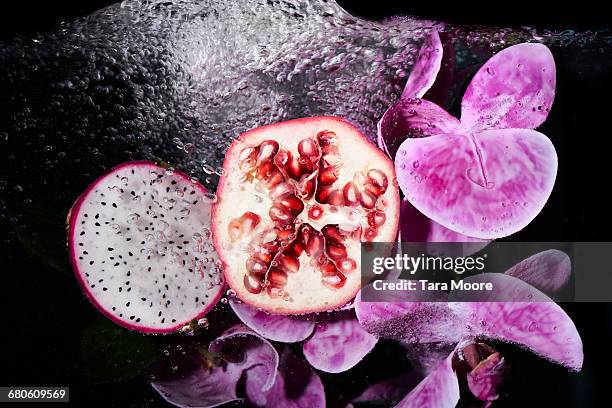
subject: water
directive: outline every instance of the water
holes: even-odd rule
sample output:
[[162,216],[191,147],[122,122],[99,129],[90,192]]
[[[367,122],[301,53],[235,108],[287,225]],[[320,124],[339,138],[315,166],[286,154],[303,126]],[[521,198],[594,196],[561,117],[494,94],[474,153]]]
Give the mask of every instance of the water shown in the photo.
[[[441,31],[444,43],[453,45],[457,71],[468,72],[501,48],[525,41],[540,41],[550,46],[557,60],[559,93],[545,131],[556,144],[563,169],[557,182],[565,189],[555,193],[541,221],[521,236],[544,240],[576,240],[606,237],[596,218],[590,218],[584,203],[572,204],[571,212],[564,205],[565,197],[587,197],[574,189],[573,175],[583,168],[569,159],[584,149],[584,139],[597,139],[597,116],[583,107],[589,91],[600,92],[612,64],[609,56],[612,39],[608,31],[555,31],[526,28],[503,29],[452,26],[403,17],[376,23],[351,16],[332,1],[174,1],[125,1],[53,31],[0,44],[0,151],[4,153],[0,183],[0,216],[4,253],[14,266],[5,287],[28,296],[13,299],[11,308],[20,312],[8,320],[15,333],[8,341],[18,355],[38,355],[44,360],[36,376],[14,360],[7,364],[22,383],[44,382],[51,378],[75,385],[75,400],[94,402],[99,398],[111,406],[163,406],[142,377],[125,375],[126,380],[110,387],[87,388],[85,377],[89,360],[81,356],[81,336],[100,316],[84,301],[66,263],[63,221],[71,204],[84,187],[104,170],[120,162],[135,159],[160,160],[188,173],[214,191],[227,145],[241,133],[250,128],[287,119],[315,115],[337,115],[354,122],[374,141],[377,121],[388,106],[398,98],[422,40],[432,27]],[[349,400],[352,392],[381,377],[381,368],[392,360],[387,372],[400,372],[408,364],[390,344],[349,374],[321,377],[333,388],[333,406]],[[208,340],[231,322],[227,306],[220,304],[214,315],[197,328],[196,338]],[[166,338],[138,345],[141,350],[179,341]],[[62,338],[52,336],[58,325],[67,329]],[[115,400],[105,393],[108,389],[118,393]],[[593,224],[594,233],[582,227]],[[40,312],[40,303],[50,307]],[[560,373],[555,379],[568,380]],[[57,295],[69,291],[62,300]]]

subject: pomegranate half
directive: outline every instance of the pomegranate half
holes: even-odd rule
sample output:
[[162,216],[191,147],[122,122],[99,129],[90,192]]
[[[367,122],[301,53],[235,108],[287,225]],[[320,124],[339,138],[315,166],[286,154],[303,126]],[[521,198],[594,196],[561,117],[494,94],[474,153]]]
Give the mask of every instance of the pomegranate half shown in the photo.
[[241,135],[231,144],[225,157],[224,170],[217,192],[218,200],[213,208],[213,228],[215,247],[224,265],[225,280],[242,301],[267,311],[282,314],[298,314],[336,309],[350,301],[360,288],[360,260],[361,242],[392,242],[396,238],[399,214],[399,192],[393,163],[386,155],[370,142],[351,124],[336,117],[312,117],[283,122],[254,129]]

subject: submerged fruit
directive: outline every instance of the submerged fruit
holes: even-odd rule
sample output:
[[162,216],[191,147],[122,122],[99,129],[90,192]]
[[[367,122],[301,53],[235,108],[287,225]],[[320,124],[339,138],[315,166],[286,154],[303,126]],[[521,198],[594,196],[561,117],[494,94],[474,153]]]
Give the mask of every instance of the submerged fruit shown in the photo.
[[213,208],[213,233],[215,246],[224,265],[225,279],[240,299],[252,305],[274,313],[296,314],[334,309],[350,301],[360,288],[360,243],[367,241],[394,241],[397,233],[399,206],[399,195],[393,163],[352,125],[335,117],[314,117],[289,121],[252,130],[238,137],[231,145],[225,157],[224,174],[219,181],[218,200]]
[[138,331],[159,333],[177,330],[192,320],[202,316],[217,303],[223,291],[222,276],[217,256],[210,241],[210,212],[212,201],[206,189],[183,173],[163,169],[150,162],[129,162],[116,167],[96,180],[79,198],[69,213],[68,243],[72,266],[87,296],[104,314],[119,324]]

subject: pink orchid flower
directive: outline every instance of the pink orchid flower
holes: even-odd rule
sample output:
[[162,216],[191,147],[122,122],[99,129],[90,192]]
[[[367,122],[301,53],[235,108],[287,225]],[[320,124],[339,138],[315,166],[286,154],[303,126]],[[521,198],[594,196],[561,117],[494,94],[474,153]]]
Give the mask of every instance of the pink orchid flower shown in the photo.
[[442,49],[438,33],[433,30],[424,45],[400,101],[389,108],[379,123],[379,145],[391,155],[395,154],[396,170],[400,186],[410,204],[437,225],[454,233],[450,238],[460,241],[497,239],[521,230],[542,210],[553,188],[557,169],[557,156],[553,145],[545,135],[533,130],[545,121],[554,99],[556,79],[556,70],[553,57],[547,47],[541,44],[524,43],[512,46],[499,52],[486,62],[475,75],[463,96],[461,120],[456,119],[436,104],[420,98],[428,90],[439,70],[442,59]]
[[[479,274],[463,280],[477,282],[493,282],[497,291],[486,297],[474,298],[473,292],[450,292],[447,302],[418,301],[408,302],[367,302],[362,300],[363,290],[355,300],[355,310],[359,321],[367,331],[379,337],[394,339],[405,343],[427,376],[400,401],[397,407],[442,408],[457,406],[461,395],[461,386],[474,398],[483,402],[485,406],[499,397],[498,391],[507,367],[502,355],[487,344],[487,340],[501,341],[526,348],[538,355],[575,371],[580,371],[583,361],[583,350],[580,336],[570,317],[541,290],[553,293],[563,286],[569,278],[571,267],[568,256],[559,251],[552,250],[539,253],[510,268],[505,274]],[[442,293],[423,295],[415,294],[417,301],[419,296],[437,297],[446,295]]]
[[354,310],[347,308],[343,310],[320,314],[315,317],[311,315],[297,316],[275,315],[255,308],[236,299],[231,299],[230,304],[236,314],[243,323],[262,336],[267,339],[284,343],[293,343],[303,341],[303,352],[306,359],[315,369],[330,373],[338,373],[343,372],[353,367],[358,363],[373,349],[377,342],[377,338],[363,329],[356,318]]
[[[222,364],[210,366],[199,353],[192,353],[181,357],[178,365],[181,372],[159,377],[152,381],[153,388],[170,404],[183,408],[207,408],[216,407],[232,401],[247,400],[250,406],[264,407],[269,406],[277,406],[299,408],[320,407],[325,406],[325,395],[323,385],[319,377],[300,357],[296,356],[286,348],[279,354],[273,345],[255,332],[242,325],[236,325],[223,333],[209,345],[209,352],[221,356]],[[240,381],[244,381],[244,397],[237,396],[237,388]]]

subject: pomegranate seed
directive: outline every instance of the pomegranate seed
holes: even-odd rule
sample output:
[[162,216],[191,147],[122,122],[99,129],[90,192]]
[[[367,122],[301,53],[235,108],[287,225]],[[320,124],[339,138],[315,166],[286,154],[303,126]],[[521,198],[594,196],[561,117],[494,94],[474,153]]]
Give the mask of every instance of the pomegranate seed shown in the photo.
[[277,269],[274,269],[270,271],[268,275],[268,279],[271,285],[277,287],[282,287],[286,285],[288,280],[288,275],[284,272]]
[[299,196],[300,196],[305,199],[309,199],[313,196],[312,195],[314,192],[316,185],[315,181],[311,179],[305,179],[300,182],[299,189]]
[[320,172],[319,176],[319,180],[321,184],[331,184],[335,182],[338,178],[337,172],[334,166],[330,166],[323,168]]
[[300,267],[300,263],[297,258],[285,253],[279,257],[279,269],[287,273],[293,273],[298,272]]
[[384,212],[378,211],[373,211],[368,214],[368,223],[369,225],[374,227],[378,227],[384,224],[386,220],[386,216]]
[[337,225],[325,225],[327,226],[323,227],[321,232],[323,233],[329,242],[337,243],[341,243],[344,239],[344,237],[341,233]]
[[300,179],[301,175],[305,173],[305,170],[303,166],[300,162],[299,159],[295,158],[292,157],[290,151],[289,153],[289,157],[286,168],[288,173],[291,177],[295,179]]
[[292,187],[287,183],[285,182],[281,182],[271,189],[269,193],[269,197],[273,200],[292,193],[293,191]]
[[376,203],[377,199],[375,195],[368,191],[362,191],[360,197],[360,201],[363,207],[370,209],[374,208]]
[[303,201],[292,195],[281,199],[280,204],[288,210],[290,210],[298,214],[302,212],[304,206]]
[[255,258],[250,257],[246,262],[246,268],[249,273],[254,274],[261,274],[266,272],[267,268],[266,264],[260,260]]
[[243,232],[248,233],[255,229],[261,220],[260,216],[252,212],[245,212],[240,218],[241,228]]
[[318,220],[323,216],[324,210],[320,205],[316,204],[312,206],[311,206],[308,212],[309,219]]
[[280,298],[284,297],[285,294],[282,288],[281,288],[270,286],[267,287],[267,292],[270,297],[275,298]]
[[370,227],[366,229],[364,233],[364,237],[366,241],[373,241],[377,235],[378,233],[377,229],[374,227]]
[[282,241],[286,241],[289,240],[290,235],[293,233],[293,229],[291,225],[286,225],[291,228],[287,229],[285,229],[281,230],[277,229],[277,235],[278,239]]
[[353,205],[359,202],[360,195],[358,190],[356,186],[353,182],[347,182],[343,189],[343,193],[344,199],[347,205]]
[[284,181],[284,179],[281,173],[280,172],[275,170],[272,173],[265,181],[268,187],[272,188],[280,183]]
[[307,138],[300,141],[298,145],[298,150],[301,155],[309,157],[318,157],[319,153],[319,149],[316,142],[312,138]]
[[330,194],[330,195],[327,201],[328,204],[332,205],[339,206],[344,204],[344,199],[343,195],[340,191],[336,190]]
[[239,167],[244,170],[251,170],[255,163],[256,150],[252,147],[247,147],[242,150],[239,155]]
[[342,259],[347,257],[347,253],[345,248],[344,245],[340,244],[328,244],[327,247],[327,253],[329,257],[335,260]]
[[258,277],[252,274],[248,274],[244,276],[244,280],[243,280],[245,288],[251,293],[256,294],[260,293],[262,289],[262,280]]
[[387,188],[388,184],[388,180],[385,174],[381,170],[373,169],[368,171],[367,175],[370,182],[375,186],[377,191],[379,191],[378,195],[384,194]]
[[269,215],[272,221],[283,225],[292,222],[294,217],[284,208],[277,205],[275,205],[269,209]]
[[235,241],[241,237],[242,233],[241,227],[239,219],[232,219],[228,225],[228,234],[230,238],[231,241]]
[[322,278],[322,282],[324,285],[334,289],[338,289],[344,286],[344,285],[346,281],[346,277],[341,273],[339,272],[333,275],[325,276]]
[[305,249],[306,253],[310,256],[314,254],[315,254],[323,249],[323,238],[321,234],[317,232],[314,232],[306,242],[306,246]]
[[299,257],[302,253],[304,250],[304,246],[302,243],[295,241],[291,248],[296,257]]
[[264,162],[272,161],[271,160],[278,150],[279,146],[277,142],[271,140],[263,141],[259,147],[259,151],[257,157],[257,164],[260,165]]
[[275,170],[273,163],[269,162],[267,162],[262,164],[257,167],[257,172],[256,177],[260,180],[264,180],[269,179],[272,175],[272,171]]
[[350,258],[345,258],[339,262],[339,267],[342,272],[349,273],[355,270],[357,267],[356,261]]
[[323,203],[327,203],[328,200],[331,194],[331,193],[335,191],[331,186],[324,186],[320,188],[319,188],[317,192],[317,196],[316,197],[319,202]]
[[260,247],[254,252],[253,257],[261,261],[266,264],[267,264],[272,260],[272,256],[271,252],[266,249],[262,247]]

